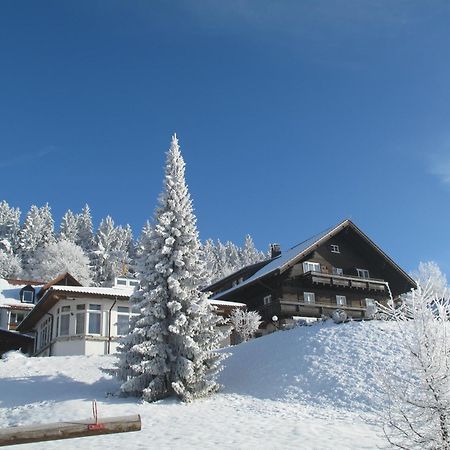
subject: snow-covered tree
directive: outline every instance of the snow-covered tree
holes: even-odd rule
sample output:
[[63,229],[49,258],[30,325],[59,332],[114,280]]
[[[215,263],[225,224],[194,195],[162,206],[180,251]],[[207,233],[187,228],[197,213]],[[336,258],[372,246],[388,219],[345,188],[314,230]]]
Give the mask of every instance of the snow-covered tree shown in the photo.
[[155,215],[155,226],[148,230],[151,235],[142,240],[146,247],[139,265],[141,288],[131,299],[138,314],[132,323],[133,329],[122,341],[117,366],[112,372],[122,380],[121,394],[138,396],[147,401],[154,401],[174,394],[184,401],[189,401],[216,391],[219,387],[215,379],[223,356],[215,351],[223,337],[216,328],[220,322],[205,294],[199,288],[204,276],[204,264],[200,257],[201,251],[192,203],[185,180],[185,164],[179,149],[177,137],[173,136],[166,163],[164,186]]
[[32,267],[31,276],[36,279],[49,281],[66,272],[68,272],[78,280],[83,286],[90,286],[92,282],[88,258],[79,246],[70,241],[60,240],[61,241],[53,242],[44,247],[39,247],[32,261]]
[[239,248],[233,243],[233,242],[229,241],[226,244],[226,257],[230,272],[231,273],[232,273],[238,270],[244,266],[244,265],[241,260]]
[[412,273],[413,278],[422,286],[430,285],[430,289],[438,295],[443,297],[448,294],[448,284],[446,276],[441,270],[437,263],[433,261],[426,262],[420,262],[417,270]]
[[10,253],[15,252],[18,246],[20,226],[20,210],[17,208],[10,207],[6,201],[2,201],[0,204],[0,241],[1,247],[5,252]]
[[32,205],[26,217],[19,234],[19,254],[22,259],[24,271],[30,275],[32,268],[31,263],[36,251],[40,247],[44,247],[55,240],[54,235],[54,223],[49,205],[47,204],[39,209],[36,205]]
[[77,242],[78,234],[77,216],[73,214],[73,213],[70,209],[63,215],[60,226],[59,239],[64,240],[75,243]]
[[77,238],[75,243],[81,247],[89,257],[92,250],[93,250],[94,242],[93,226],[91,212],[89,206],[86,204],[81,213],[76,216],[77,228]]
[[[396,345],[397,351],[393,361],[385,359],[380,370],[381,386],[389,401],[385,419],[385,434],[391,445],[404,449],[450,449],[450,332],[449,301],[434,291],[435,285],[432,279],[423,287],[419,284],[417,289],[408,294],[404,303],[398,308],[391,306],[386,310],[397,325],[395,334],[390,336],[386,346]],[[387,359],[390,354],[388,347],[385,352]]]
[[255,246],[253,240],[250,235],[246,235],[243,247],[241,251],[241,263],[243,267],[259,262],[266,258],[266,255],[262,252],[258,251]]
[[0,249],[0,278],[20,278],[22,271],[20,258],[18,256]]
[[261,317],[259,313],[255,311],[249,311],[238,308],[235,308],[230,315],[230,320],[232,327],[236,332],[239,336],[242,341],[248,341],[255,333],[258,329],[262,321]]
[[102,220],[98,229],[95,240],[96,244],[96,249],[94,252],[94,265],[96,277],[96,284],[104,286],[111,286],[116,276],[130,276],[131,272],[131,263],[130,252],[132,244],[132,231],[130,226],[120,227],[115,227],[113,219],[109,216]]
[[95,254],[94,261],[95,281],[97,285],[106,286],[111,285],[114,278],[115,268],[113,267],[112,254],[114,249],[115,233],[115,228],[113,219],[108,215],[106,218],[101,221],[95,237],[96,247],[94,254]]

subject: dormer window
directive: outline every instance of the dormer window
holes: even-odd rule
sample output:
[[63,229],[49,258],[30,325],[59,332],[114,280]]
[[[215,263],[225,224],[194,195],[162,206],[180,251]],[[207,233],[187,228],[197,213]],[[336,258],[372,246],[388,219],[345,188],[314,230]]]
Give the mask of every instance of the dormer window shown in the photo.
[[356,270],[357,272],[357,276],[361,278],[370,278],[369,271],[366,269],[361,269],[357,268]]
[[20,292],[20,299],[22,303],[34,303],[35,296],[35,292],[34,288],[30,286],[25,286]]
[[340,250],[339,245],[331,244],[330,246],[332,254],[333,253],[340,253]]

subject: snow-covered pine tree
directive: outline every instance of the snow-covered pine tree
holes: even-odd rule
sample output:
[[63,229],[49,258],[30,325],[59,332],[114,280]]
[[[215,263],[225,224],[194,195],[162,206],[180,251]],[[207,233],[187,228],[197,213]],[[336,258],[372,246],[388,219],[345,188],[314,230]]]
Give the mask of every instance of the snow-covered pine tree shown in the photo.
[[232,242],[231,241],[227,241],[226,246],[226,257],[228,264],[230,272],[231,273],[232,273],[238,270],[244,266],[241,260],[239,248]]
[[81,213],[76,216],[77,228],[77,238],[75,243],[81,247],[85,252],[89,256],[90,256],[94,246],[94,239],[92,218],[90,208],[87,203],[83,209]]
[[177,137],[173,136],[166,163],[164,186],[155,215],[155,227],[148,230],[150,235],[141,240],[147,247],[140,262],[140,275],[141,289],[131,298],[140,314],[133,321],[134,328],[122,342],[117,368],[113,371],[123,382],[121,389],[122,394],[139,396],[148,401],[154,401],[174,394],[184,401],[189,401],[216,391],[219,387],[215,379],[223,356],[215,351],[223,337],[215,328],[220,322],[205,294],[200,291],[199,286],[204,277],[204,264],[200,257],[200,245],[192,203],[185,180],[185,164],[180,152]]
[[24,272],[30,274],[32,270],[31,265],[31,261],[38,247],[43,247],[55,241],[54,232],[54,223],[49,205],[47,204],[39,209],[36,205],[32,205],[26,217],[19,234],[19,255],[22,259]]
[[244,245],[241,251],[241,261],[242,267],[257,263],[257,262],[261,261],[267,257],[264,253],[257,250],[254,244],[252,237],[248,234],[245,238]]
[[73,213],[70,209],[63,215],[60,226],[59,239],[75,243],[77,240],[78,235],[77,216],[73,214]]
[[6,201],[2,201],[0,204],[0,247],[7,253],[13,253],[17,250],[19,238],[20,224],[20,210],[17,208],[10,207]]
[[112,256],[116,237],[114,222],[110,215],[101,221],[95,237],[96,248],[94,252],[94,260],[95,284],[102,286],[111,286],[114,279],[115,272],[114,263]]
[[21,276],[22,271],[20,258],[18,256],[0,249],[0,278],[17,278]]
[[205,281],[205,286],[207,286],[217,279],[218,279],[221,272],[217,262],[216,251],[215,245],[212,239],[207,239],[202,247],[203,255],[203,259],[205,263],[205,269],[207,274]]

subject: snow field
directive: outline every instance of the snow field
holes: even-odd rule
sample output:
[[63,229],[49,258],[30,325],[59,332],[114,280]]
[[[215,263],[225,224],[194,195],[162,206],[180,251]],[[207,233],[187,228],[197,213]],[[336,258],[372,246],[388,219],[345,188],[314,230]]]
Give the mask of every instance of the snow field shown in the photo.
[[119,385],[115,380],[101,372],[100,367],[112,367],[112,356],[28,358],[12,353],[6,360],[0,360],[0,427],[88,418],[91,414],[91,399],[97,399],[100,416],[114,416],[141,413],[143,428],[141,432],[23,445],[21,449],[61,448],[118,449],[178,448],[271,449],[301,448],[306,449],[371,449],[385,446],[377,411],[383,406],[377,387],[377,368],[384,359],[380,340],[389,338],[389,325],[372,322],[337,325],[326,323],[277,333],[228,349],[231,355],[225,362],[220,380],[224,387],[219,394],[188,404],[169,399],[150,404],[136,399],[107,396],[107,392],[115,392]]

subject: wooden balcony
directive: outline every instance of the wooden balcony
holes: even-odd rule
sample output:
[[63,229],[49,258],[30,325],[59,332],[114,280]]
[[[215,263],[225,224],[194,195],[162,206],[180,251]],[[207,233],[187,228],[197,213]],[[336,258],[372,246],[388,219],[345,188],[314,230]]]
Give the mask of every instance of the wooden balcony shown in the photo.
[[308,272],[299,276],[302,278],[308,280],[314,285],[319,285],[331,287],[336,287],[352,289],[357,289],[380,292],[381,293],[386,291],[386,282],[383,280],[372,278],[364,278],[353,276],[329,274],[318,272]]

